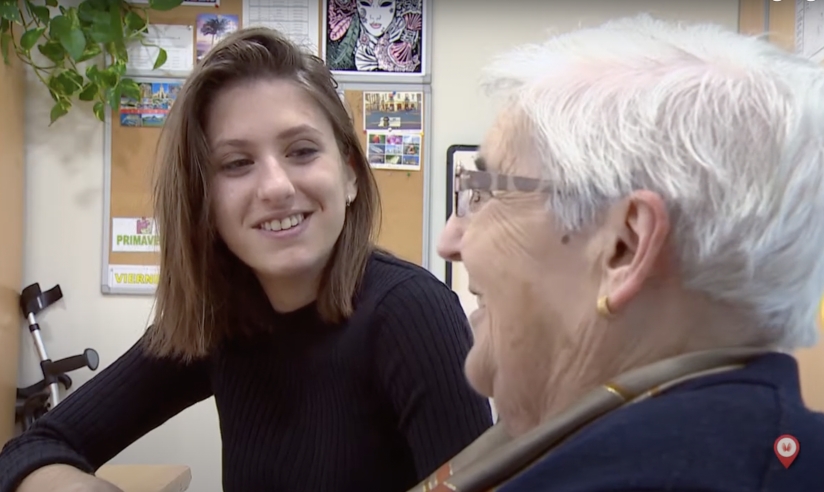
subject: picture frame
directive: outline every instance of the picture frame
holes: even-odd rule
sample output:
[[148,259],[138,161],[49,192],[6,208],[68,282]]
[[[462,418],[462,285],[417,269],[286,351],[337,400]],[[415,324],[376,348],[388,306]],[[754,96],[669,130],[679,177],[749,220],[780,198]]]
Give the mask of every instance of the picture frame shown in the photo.
[[321,57],[337,79],[341,82],[410,83],[430,83],[431,0],[323,0],[320,48]]

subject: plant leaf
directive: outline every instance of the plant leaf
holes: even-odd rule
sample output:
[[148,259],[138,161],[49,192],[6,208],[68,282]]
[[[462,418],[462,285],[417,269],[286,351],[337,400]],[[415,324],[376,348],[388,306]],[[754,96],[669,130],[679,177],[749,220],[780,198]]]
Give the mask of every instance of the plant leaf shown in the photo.
[[93,82],[88,82],[85,86],[81,92],[78,96],[79,99],[83,101],[90,101],[94,100],[98,92],[98,88],[97,84]]
[[95,103],[93,107],[93,111],[95,115],[101,122],[105,121],[105,105],[103,102],[99,101]]
[[50,124],[53,124],[58,119],[63,116],[66,115],[71,107],[71,103],[69,100],[61,99],[55,103],[51,110],[50,115]]
[[78,61],[84,54],[86,46],[86,40],[82,30],[78,28],[72,28],[66,35],[59,38],[62,46],[73,60]]
[[67,36],[72,29],[71,19],[69,17],[62,15],[58,15],[51,19],[49,30],[49,38],[60,40],[62,37]]
[[51,61],[57,64],[61,64],[65,56],[65,51],[59,42],[54,40],[50,40],[45,43],[37,46],[38,50]]
[[49,9],[47,7],[40,5],[32,5],[31,9],[34,16],[40,20],[43,24],[47,25],[50,23],[51,17]]
[[115,67],[108,67],[107,69],[98,72],[98,83],[107,87],[115,87],[118,83],[120,79],[120,73],[118,73]]
[[149,0],[149,8],[154,10],[161,11],[167,11],[177,7],[181,5],[183,0]]
[[123,32],[124,28],[123,21],[120,10],[120,0],[112,2],[118,6],[111,9],[109,13],[110,15],[110,21],[109,26],[111,39],[116,42],[123,39]]
[[140,89],[138,85],[134,80],[130,79],[122,79],[119,84],[121,91],[122,95],[135,100],[139,100],[141,97],[141,93]]
[[76,7],[69,7],[71,8],[67,9],[66,16],[70,19],[72,23],[72,27],[78,27],[79,23],[78,10]]
[[82,75],[73,69],[69,69],[62,72],[59,76],[63,80],[65,81],[66,85],[71,87],[71,92],[73,93],[78,91],[82,89],[84,85],[84,80]]
[[126,27],[130,30],[136,32],[142,32],[146,28],[147,24],[145,19],[136,13],[131,11],[125,15]]
[[77,7],[77,16],[81,25],[93,41],[103,43],[110,42],[112,38],[110,33],[111,29],[111,16],[105,4],[98,8],[93,1],[85,0]]
[[52,7],[57,7],[58,3],[57,0],[46,0],[45,2],[47,6]]
[[4,2],[0,2],[0,18],[5,19],[9,21],[18,23],[19,24],[23,24],[19,9],[16,2],[6,3]]
[[119,39],[121,40],[117,40],[113,43],[114,53],[119,61],[128,61],[128,50],[125,43],[123,39]]
[[118,76],[123,76],[126,72],[126,63],[123,58],[115,58],[114,62],[110,64],[110,65],[106,70]]
[[35,45],[38,40],[46,30],[45,28],[36,28],[27,31],[21,36],[20,40],[20,44],[21,48],[27,52],[31,50]]
[[97,43],[107,44],[112,42],[113,40],[111,33],[112,30],[109,21],[109,15],[104,14],[99,17],[105,18],[105,21],[98,22],[96,19],[87,30],[92,40]]
[[100,73],[99,69],[97,65],[89,65],[86,69],[86,76],[89,80],[97,83],[99,81]]
[[83,54],[76,62],[82,62],[93,58],[97,56],[101,53],[101,49],[99,45],[100,44],[92,43],[87,44]]
[[112,87],[106,89],[106,99],[110,107],[115,110],[119,109],[120,105],[121,97],[122,97],[120,87],[118,83],[118,86]]
[[84,0],[83,4],[84,3],[88,3],[93,9],[103,11],[108,11],[110,5],[116,5],[118,9],[124,4],[119,0]]
[[74,84],[63,75],[63,73],[59,73],[51,76],[48,81],[48,87],[53,94],[53,96],[57,101],[68,98],[75,90]]
[[0,52],[2,55],[5,64],[9,64],[9,50],[11,43],[11,32],[2,32],[0,35]]
[[161,67],[167,60],[167,52],[163,48],[159,48],[158,56],[157,57],[153,67],[155,70]]

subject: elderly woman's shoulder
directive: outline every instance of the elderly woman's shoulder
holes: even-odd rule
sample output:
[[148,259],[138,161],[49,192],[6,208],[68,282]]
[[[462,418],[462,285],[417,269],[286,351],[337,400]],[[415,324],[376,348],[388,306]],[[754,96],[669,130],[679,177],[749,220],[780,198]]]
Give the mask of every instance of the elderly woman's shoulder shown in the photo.
[[[696,380],[662,396],[622,408],[582,431],[563,446],[537,462],[526,472],[501,488],[501,492],[518,492],[542,483],[553,483],[551,490],[727,490],[758,490],[772,492],[796,490],[824,491],[824,474],[820,466],[824,450],[824,414],[812,411],[804,406],[797,383],[792,382],[797,369],[790,355],[776,354],[766,356],[750,367]],[[788,434],[797,438],[799,450],[795,460],[786,470],[775,454],[774,447],[780,437]],[[582,476],[580,469],[590,472]]]

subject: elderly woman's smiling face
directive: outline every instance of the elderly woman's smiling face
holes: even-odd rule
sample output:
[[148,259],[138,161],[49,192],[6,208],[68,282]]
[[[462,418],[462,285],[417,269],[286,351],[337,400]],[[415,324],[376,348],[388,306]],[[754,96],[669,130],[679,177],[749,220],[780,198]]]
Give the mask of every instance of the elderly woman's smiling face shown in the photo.
[[[590,389],[643,362],[684,350],[686,337],[695,331],[694,326],[685,328],[681,337],[668,330],[648,328],[650,316],[677,313],[663,291],[683,298],[668,248],[669,220],[664,202],[658,194],[640,189],[604,205],[596,218],[572,232],[563,230],[548,207],[552,194],[565,195],[556,183],[542,178],[542,163],[531,136],[535,133],[513,109],[501,114],[482,145],[477,172],[459,180],[461,188],[479,192],[459,201],[460,216],[451,217],[439,243],[439,254],[448,260],[464,262],[469,278],[469,288],[478,298],[478,309],[469,315],[476,341],[466,360],[466,375],[477,391],[494,399],[501,418],[512,435],[524,432],[572,404]],[[599,314],[598,299],[607,299],[607,306],[619,319]],[[684,311],[693,312],[698,304],[685,304]]]
[[[536,192],[493,192],[493,196],[474,206],[468,216],[451,218],[439,243],[439,252],[445,259],[464,262],[469,278],[469,289],[478,297],[478,309],[469,315],[476,340],[466,362],[466,375],[477,391],[493,398],[504,422],[522,422],[521,427],[532,425],[546,403],[535,398],[545,390],[540,387],[567,357],[586,357],[579,349],[583,342],[581,324],[594,323],[597,316],[593,307],[598,295],[599,277],[593,266],[596,254],[581,237],[561,234],[546,206],[548,195]],[[533,178],[540,178],[539,163],[515,117],[504,114],[490,131],[481,148],[479,170]]]

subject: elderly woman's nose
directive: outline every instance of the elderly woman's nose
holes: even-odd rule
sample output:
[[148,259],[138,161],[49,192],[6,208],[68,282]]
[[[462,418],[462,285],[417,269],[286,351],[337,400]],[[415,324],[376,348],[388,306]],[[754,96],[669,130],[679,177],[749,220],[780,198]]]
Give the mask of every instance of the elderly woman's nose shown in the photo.
[[461,261],[460,246],[464,231],[464,225],[462,220],[453,215],[447,222],[445,227],[439,239],[437,249],[439,256],[448,261]]

